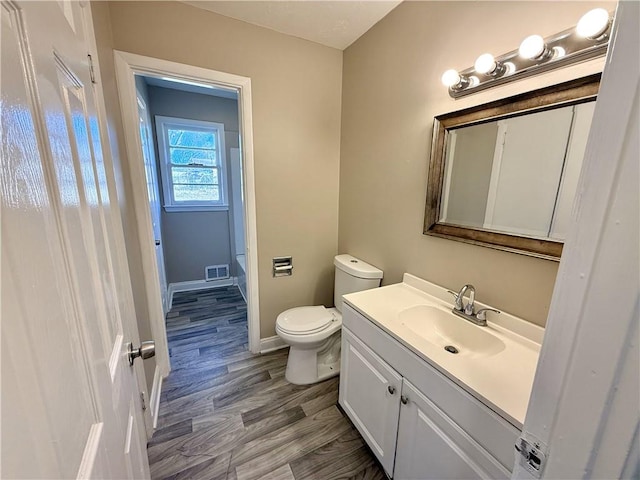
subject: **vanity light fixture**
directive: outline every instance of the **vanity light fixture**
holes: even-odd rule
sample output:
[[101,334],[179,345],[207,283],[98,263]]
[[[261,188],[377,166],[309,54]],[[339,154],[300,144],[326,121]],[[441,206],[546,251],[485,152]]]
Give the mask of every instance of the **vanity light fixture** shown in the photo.
[[461,77],[459,73],[455,69],[451,69],[444,72],[441,78],[442,83],[447,87],[451,88],[456,90],[465,88],[470,84],[469,79],[465,77]]
[[545,38],[537,34],[528,36],[523,40],[518,49],[496,57],[488,53],[480,55],[473,66],[462,71],[448,70],[442,75],[442,83],[447,87],[452,98],[458,98],[511,81],[546,72],[551,70],[596,58],[605,54],[609,41],[609,32],[612,22],[609,12],[602,8],[596,8],[583,15],[576,26]]
[[481,74],[496,77],[501,75],[505,73],[506,69],[502,63],[495,60],[494,56],[489,53],[486,53],[479,56],[476,60],[474,67],[476,71]]
[[544,40],[542,36],[538,35],[530,35],[524,39],[520,45],[519,49],[519,53],[520,57],[531,60],[535,60],[542,59],[549,51]]
[[576,31],[579,36],[590,39],[596,39],[604,35],[609,28],[610,20],[609,13],[604,8],[596,8],[588,12],[581,17],[576,27]]

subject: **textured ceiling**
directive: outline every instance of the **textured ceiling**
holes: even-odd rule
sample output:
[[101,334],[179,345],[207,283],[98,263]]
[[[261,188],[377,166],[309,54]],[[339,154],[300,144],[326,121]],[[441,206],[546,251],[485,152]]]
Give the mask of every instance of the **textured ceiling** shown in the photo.
[[240,0],[230,1],[201,1],[184,1],[193,6],[274,30],[283,33],[342,50],[346,48],[398,5],[402,0],[377,0],[359,1],[341,0],[317,1],[313,0],[263,1]]

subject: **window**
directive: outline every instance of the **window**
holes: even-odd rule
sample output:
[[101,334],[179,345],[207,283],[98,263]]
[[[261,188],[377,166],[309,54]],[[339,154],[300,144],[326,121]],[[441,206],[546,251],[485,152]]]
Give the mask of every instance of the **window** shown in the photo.
[[164,208],[168,211],[207,210],[226,210],[228,206],[226,191],[226,180],[224,146],[224,124],[160,116],[155,116],[164,198]]

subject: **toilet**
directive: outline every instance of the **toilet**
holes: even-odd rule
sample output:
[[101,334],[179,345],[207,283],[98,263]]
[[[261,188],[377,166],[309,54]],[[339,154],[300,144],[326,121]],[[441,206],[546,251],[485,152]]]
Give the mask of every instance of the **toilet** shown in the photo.
[[334,257],[335,273],[334,300],[336,306],[331,308],[320,306],[306,306],[289,309],[278,315],[276,322],[276,333],[290,348],[285,376],[290,383],[299,385],[312,384],[337,375],[340,370],[340,355],[342,316],[342,295],[378,287],[383,276],[383,272],[375,267],[348,254],[342,254]]

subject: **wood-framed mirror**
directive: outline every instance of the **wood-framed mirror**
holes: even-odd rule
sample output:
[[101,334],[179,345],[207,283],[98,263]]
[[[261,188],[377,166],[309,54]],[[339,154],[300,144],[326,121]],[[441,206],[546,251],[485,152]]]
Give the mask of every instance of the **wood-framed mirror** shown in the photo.
[[435,117],[428,180],[423,234],[435,236],[558,261],[561,255],[581,167],[600,81],[600,73],[590,76]]

